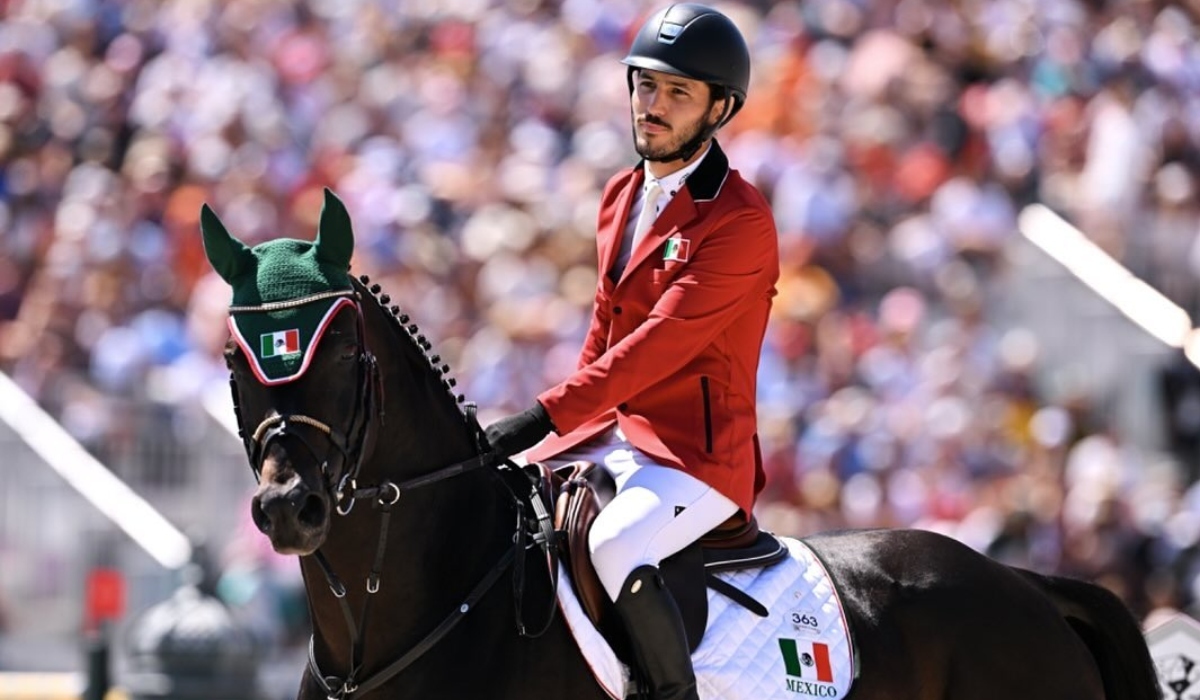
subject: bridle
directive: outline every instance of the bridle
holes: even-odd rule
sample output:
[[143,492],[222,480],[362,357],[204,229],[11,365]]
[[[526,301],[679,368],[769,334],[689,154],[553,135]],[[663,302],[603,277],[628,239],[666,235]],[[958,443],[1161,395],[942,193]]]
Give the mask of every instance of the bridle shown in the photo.
[[[355,310],[358,328],[356,355],[357,380],[353,414],[345,430],[338,430],[325,421],[300,413],[277,414],[267,417],[250,433],[245,430],[238,387],[231,374],[230,385],[236,419],[251,468],[257,482],[261,480],[262,465],[271,442],[286,437],[297,439],[319,464],[326,487],[339,513],[345,515],[352,509],[357,495],[356,481],[361,470],[372,424],[371,416],[378,409],[382,409],[382,386],[376,356],[366,347],[363,317],[358,293],[353,289],[319,294],[299,299],[251,306],[230,306],[229,314],[258,313],[282,310],[339,297],[349,297]],[[326,450],[323,457],[296,427],[301,425],[313,428],[324,435],[332,450]],[[330,456],[335,451],[341,456],[342,469],[339,477],[330,467]]]
[[[300,413],[279,414],[263,419],[251,434],[245,431],[237,383],[231,375],[230,383],[236,420],[256,481],[261,480],[262,462],[272,441],[287,437],[297,439],[321,466],[322,479],[339,515],[347,515],[359,499],[369,500],[381,513],[375,556],[365,584],[368,593],[357,622],[346,598],[347,590],[320,549],[311,555],[321,569],[343,615],[351,641],[351,670],[343,677],[322,674],[315,657],[315,635],[309,637],[309,671],[329,700],[343,700],[379,687],[416,661],[455,627],[515,562],[513,585],[519,634],[529,637],[541,636],[550,626],[557,605],[552,594],[545,626],[532,633],[526,628],[521,610],[524,585],[524,553],[535,545],[542,549],[554,589],[557,585],[557,536],[549,510],[538,489],[538,480],[505,457],[489,449],[472,403],[465,406],[464,416],[476,444],[477,455],[426,474],[399,482],[385,480],[374,486],[362,487],[357,484],[365,458],[365,448],[373,422],[370,418],[377,409],[383,423],[382,380],[375,355],[366,347],[363,316],[358,291],[346,290],[345,295],[353,295],[358,320],[356,408],[345,431],[339,431],[322,420]],[[518,511],[513,544],[452,612],[410,650],[384,668],[360,680],[366,624],[373,595],[378,592],[386,550],[392,508],[405,493],[483,468],[492,468]],[[323,434],[332,448],[323,457],[296,427],[302,424]],[[230,306],[230,314],[277,310],[281,304],[296,306],[297,301],[249,307]],[[330,468],[328,456],[334,449],[342,458],[342,474],[337,478]]]

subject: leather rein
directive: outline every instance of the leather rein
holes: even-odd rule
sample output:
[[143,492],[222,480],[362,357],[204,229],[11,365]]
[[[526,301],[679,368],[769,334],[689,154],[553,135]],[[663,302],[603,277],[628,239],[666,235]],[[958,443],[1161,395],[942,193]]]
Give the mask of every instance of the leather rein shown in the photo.
[[[477,420],[475,404],[466,404],[464,415],[479,451],[478,455],[401,482],[385,480],[374,486],[360,487],[358,483],[373,412],[378,409],[381,424],[384,420],[381,379],[376,358],[366,347],[363,318],[357,292],[347,292],[354,295],[359,325],[357,402],[347,430],[343,432],[318,419],[302,414],[273,415],[262,421],[252,433],[245,431],[237,385],[231,375],[230,385],[237,423],[256,482],[261,478],[262,463],[271,442],[285,436],[296,438],[320,463],[324,482],[338,514],[347,516],[359,499],[369,499],[382,515],[372,567],[366,581],[367,595],[357,622],[346,597],[347,590],[320,549],[311,555],[323,572],[331,592],[338,601],[349,634],[351,646],[351,670],[343,677],[322,674],[315,657],[315,634],[310,636],[308,660],[309,671],[329,700],[343,700],[376,689],[414,663],[440,641],[469,613],[506,571],[516,563],[513,585],[518,633],[526,637],[540,637],[552,624],[557,605],[556,596],[552,593],[545,625],[535,632],[527,630],[522,610],[526,550],[541,547],[555,591],[557,584],[559,534],[554,530],[553,519],[540,495],[538,480],[504,456],[489,450],[484,433]],[[483,468],[494,468],[518,513],[512,545],[455,609],[411,649],[384,668],[360,680],[366,625],[372,599],[379,589],[386,549],[392,508],[405,493]],[[299,425],[317,429],[350,467],[335,481],[327,456],[321,460],[313,446],[294,428]],[[231,307],[231,313],[272,310],[270,305],[254,307]]]

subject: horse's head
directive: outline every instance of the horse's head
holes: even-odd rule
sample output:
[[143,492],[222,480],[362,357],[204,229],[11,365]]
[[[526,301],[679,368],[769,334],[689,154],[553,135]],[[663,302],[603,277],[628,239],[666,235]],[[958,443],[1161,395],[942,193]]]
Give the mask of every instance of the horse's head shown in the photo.
[[230,234],[207,205],[200,216],[205,249],[211,265],[233,288],[229,322],[231,338],[226,350],[240,430],[259,485],[252,501],[253,520],[279,553],[310,554],[323,544],[335,510],[339,508],[368,451],[379,393],[376,360],[366,347],[360,292],[348,273],[354,243],[349,216],[343,204],[327,189],[316,240],[275,239],[250,248]]

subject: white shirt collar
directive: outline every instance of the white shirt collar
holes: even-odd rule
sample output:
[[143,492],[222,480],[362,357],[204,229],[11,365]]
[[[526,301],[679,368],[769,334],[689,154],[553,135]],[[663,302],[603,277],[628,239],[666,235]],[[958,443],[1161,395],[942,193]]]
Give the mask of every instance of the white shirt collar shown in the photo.
[[711,149],[711,140],[706,146],[702,155],[684,168],[671,173],[660,179],[654,177],[650,172],[648,161],[644,165],[644,171],[643,194],[656,180],[667,196],[666,199],[670,199],[681,189],[686,178],[695,171]]

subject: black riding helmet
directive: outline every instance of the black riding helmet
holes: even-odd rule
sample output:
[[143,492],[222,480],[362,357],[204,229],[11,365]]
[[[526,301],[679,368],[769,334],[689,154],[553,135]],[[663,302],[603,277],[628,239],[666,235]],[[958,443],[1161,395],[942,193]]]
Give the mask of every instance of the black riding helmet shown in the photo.
[[643,25],[634,39],[627,55],[621,62],[628,67],[627,84],[632,95],[634,71],[641,69],[655,70],[705,82],[712,86],[714,100],[732,97],[724,115],[714,126],[703,130],[673,153],[653,159],[659,161],[688,160],[701,145],[740,110],[746,99],[750,73],[750,59],[748,47],[740,32],[730,19],[712,7],[691,3],[672,4],[656,13]]

